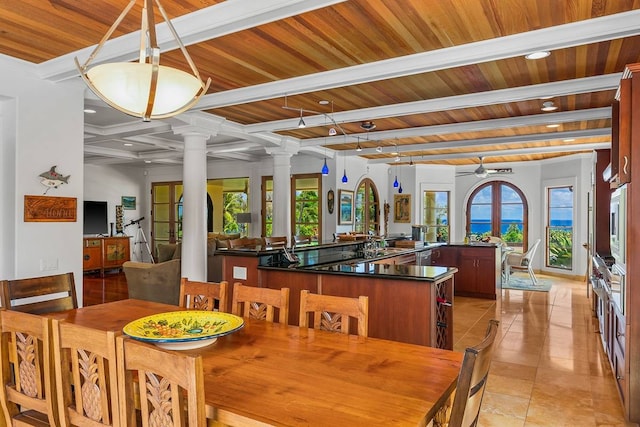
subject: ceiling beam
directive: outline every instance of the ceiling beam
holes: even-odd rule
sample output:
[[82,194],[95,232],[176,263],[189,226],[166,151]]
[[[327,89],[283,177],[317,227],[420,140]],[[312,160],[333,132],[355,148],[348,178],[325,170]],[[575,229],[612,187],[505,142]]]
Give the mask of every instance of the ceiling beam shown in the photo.
[[[579,144],[556,146],[535,147],[515,149],[488,151],[469,153],[454,153],[438,154],[419,156],[414,156],[412,159],[414,164],[422,162],[448,160],[458,159],[477,158],[481,155],[484,158],[495,156],[503,157],[508,156],[526,155],[546,153],[579,152],[596,150],[601,149],[605,149],[610,147],[610,143],[592,143],[588,144]],[[369,164],[374,164],[389,163],[389,161],[383,161],[380,159],[373,159],[366,162]],[[406,165],[408,159],[405,157],[402,161],[402,165]]]
[[[170,20],[184,45],[187,46],[265,24],[336,4],[347,0],[259,0],[233,0],[219,3]],[[75,56],[82,64],[95,49],[95,45],[49,60],[36,66],[41,78],[56,82],[78,76],[74,60]],[[140,30],[107,41],[93,63],[97,64],[107,62],[127,62],[135,59],[139,56]],[[179,47],[165,22],[159,22],[156,26],[158,44],[162,52],[173,50]]]
[[603,16],[597,18],[471,43],[358,65],[302,76],[205,95],[193,109],[205,110],[265,100],[292,95],[324,90],[430,72],[515,57],[542,50],[555,50],[632,36],[640,34],[640,9],[627,12]]
[[[600,128],[598,129],[571,131],[546,134],[531,134],[503,137],[450,141],[429,143],[404,145],[392,148],[398,150],[400,156],[406,156],[409,152],[422,150],[422,151],[456,149],[463,148],[475,149],[485,147],[507,144],[513,145],[539,142],[551,140],[570,140],[582,138],[599,137],[611,137],[611,128]],[[362,156],[371,155],[379,155],[375,148],[367,148],[360,151],[352,150],[344,150],[340,151],[341,155],[351,156],[356,155]],[[393,158],[386,157],[379,162],[383,163],[393,161]],[[390,154],[388,149],[392,147],[386,146],[387,152],[383,154]]]
[[[615,90],[618,86],[623,73],[614,73],[598,76],[519,87],[454,96],[376,107],[332,113],[329,116],[338,123],[346,123],[370,120],[467,108],[544,98],[550,96],[556,97],[609,90]],[[245,126],[248,132],[277,131],[297,129],[300,117],[295,118],[254,124]],[[314,115],[303,117],[307,128],[318,126],[327,126],[327,118],[323,115]]]
[[[485,131],[503,128],[511,128],[543,125],[557,123],[566,123],[589,120],[607,119],[611,117],[611,107],[606,107],[598,108],[554,113],[538,114],[516,117],[493,119],[477,121],[417,127],[402,129],[349,135],[349,143],[356,142],[355,138],[359,137],[361,143],[400,138],[417,137],[448,134],[462,132],[472,132]],[[305,139],[301,141],[304,146],[324,146],[339,145],[344,143],[344,136],[326,137]],[[554,139],[554,132],[548,132],[549,139]]]

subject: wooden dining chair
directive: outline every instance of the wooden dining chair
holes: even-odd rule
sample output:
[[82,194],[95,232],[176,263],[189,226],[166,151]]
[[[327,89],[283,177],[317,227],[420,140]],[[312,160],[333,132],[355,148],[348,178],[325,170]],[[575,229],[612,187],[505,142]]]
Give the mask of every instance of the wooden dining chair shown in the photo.
[[[201,356],[173,351],[165,351],[151,344],[139,342],[124,336],[117,336],[116,341],[119,398],[121,417],[120,421],[122,426],[137,426],[137,415],[139,415],[143,425],[156,426],[184,426],[195,427],[206,426],[203,365]],[[139,402],[140,412],[136,411],[136,402]]]
[[273,237],[264,237],[265,242],[265,246],[269,248],[279,248],[284,247],[288,244],[287,237],[285,236],[279,236]]
[[23,425],[56,426],[58,422],[53,373],[51,349],[51,320],[46,317],[0,308],[1,335],[0,344],[0,397],[5,425]]
[[120,427],[120,415],[118,399],[115,334],[113,331],[102,331],[52,319],[52,345],[59,420],[62,427],[75,426],[89,427],[98,426]]
[[[0,296],[2,307],[12,310],[26,312],[34,314],[41,314],[68,310],[78,308],[74,278],[74,274],[70,272],[65,274],[10,280],[5,280],[0,283]],[[23,303],[22,302],[34,297],[40,301]]]
[[229,240],[228,245],[230,249],[257,249],[265,247],[265,244],[263,239],[259,237],[255,238],[241,237],[243,238],[233,239]]
[[180,289],[179,306],[187,309],[206,310],[212,311],[217,308],[218,311],[227,312],[227,304],[228,282],[222,281],[218,283],[212,282],[191,281],[184,277],[181,280]]
[[491,319],[489,323],[485,337],[480,344],[466,349],[458,379],[449,422],[449,427],[460,427],[475,426],[477,423],[483,396],[486,386],[496,336],[498,331],[499,321]]
[[249,318],[273,322],[276,307],[279,312],[278,323],[287,324],[289,315],[289,296],[290,292],[289,288],[273,289],[248,286],[243,285],[238,282],[234,284],[232,304],[232,314]]
[[368,296],[361,296],[357,298],[342,297],[326,295],[313,294],[306,290],[301,290],[300,307],[299,327],[308,327],[309,323],[309,313],[313,313],[313,328],[349,334],[350,317],[357,319],[357,330],[359,336],[368,337]]

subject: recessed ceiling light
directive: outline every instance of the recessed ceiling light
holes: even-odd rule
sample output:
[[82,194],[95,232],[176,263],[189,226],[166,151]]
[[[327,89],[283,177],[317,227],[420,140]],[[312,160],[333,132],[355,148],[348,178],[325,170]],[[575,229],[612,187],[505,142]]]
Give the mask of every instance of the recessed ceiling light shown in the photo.
[[144,162],[148,164],[152,163],[151,162],[151,160],[145,160]]
[[544,111],[554,111],[558,109],[558,108],[554,103],[553,101],[548,101],[544,102],[542,107],[541,110]]
[[321,100],[317,102],[321,105],[328,105],[329,103],[329,101],[327,100]]
[[131,143],[124,143],[123,145],[127,147],[131,147],[134,145]]
[[550,55],[550,51],[536,51],[538,52],[533,52],[525,56],[526,59],[533,60],[545,58],[549,56]]
[[572,142],[576,140],[572,138],[567,138],[569,139],[564,139],[563,142]]
[[83,109],[84,113],[91,114],[95,114],[96,112],[96,110],[92,109]]
[[557,124],[550,124],[545,127],[549,128],[557,128],[561,125]]

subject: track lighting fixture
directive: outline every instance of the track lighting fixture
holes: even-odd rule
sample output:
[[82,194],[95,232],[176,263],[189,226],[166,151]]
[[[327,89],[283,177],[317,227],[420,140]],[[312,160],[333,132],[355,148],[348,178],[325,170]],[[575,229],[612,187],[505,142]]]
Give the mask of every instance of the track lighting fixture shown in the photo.
[[298,128],[305,128],[306,126],[306,124],[303,119],[303,111],[304,110],[300,109],[300,119],[298,123]]

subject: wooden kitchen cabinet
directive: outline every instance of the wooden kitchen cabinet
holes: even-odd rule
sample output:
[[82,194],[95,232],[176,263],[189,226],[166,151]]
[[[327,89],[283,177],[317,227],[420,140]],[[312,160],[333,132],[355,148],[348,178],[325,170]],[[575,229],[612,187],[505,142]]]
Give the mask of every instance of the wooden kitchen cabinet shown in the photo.
[[83,239],[83,271],[94,271],[99,270],[102,276],[106,270],[120,269],[123,263],[130,260],[130,236],[122,237],[95,237]]
[[498,247],[491,245],[482,246],[468,245],[448,245],[433,249],[431,256],[431,265],[458,267],[458,272],[456,276],[454,294],[460,296],[493,299],[497,298],[497,293],[501,288],[500,282],[501,278],[500,251]]

